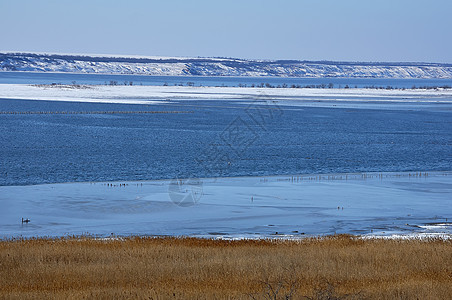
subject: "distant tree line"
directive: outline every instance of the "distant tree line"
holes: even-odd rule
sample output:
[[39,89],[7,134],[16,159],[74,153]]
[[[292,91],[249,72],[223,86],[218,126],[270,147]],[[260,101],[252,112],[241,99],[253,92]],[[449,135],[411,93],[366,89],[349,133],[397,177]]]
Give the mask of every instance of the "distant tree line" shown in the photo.
[[[107,82],[105,82],[105,85],[115,86],[119,85],[118,82],[119,81],[112,80],[111,79],[107,85]],[[124,81],[123,84],[127,86],[133,86],[133,81]]]
[[[306,85],[294,84],[287,85],[286,83],[275,85],[269,83],[249,84],[251,85],[239,83],[237,86],[233,85],[230,87],[236,87],[245,88],[249,87],[254,88],[289,88],[298,89],[302,88],[307,89],[332,89],[336,86],[332,83],[313,84]],[[452,89],[452,86],[448,85],[434,86],[418,86],[418,87],[414,85],[410,88],[400,87],[396,87],[388,85],[386,86],[374,86],[376,85],[359,87],[356,85],[352,86],[347,84],[345,86],[341,85],[338,85],[338,88],[350,89],[353,88],[375,89],[386,90],[395,90],[418,89],[434,90],[443,89]],[[192,82],[188,82],[184,83],[180,82],[181,83],[174,83],[174,86],[187,86],[194,87],[196,83]],[[227,85],[223,84],[221,85],[217,85],[214,87],[227,87]],[[170,86],[166,81],[162,86]]]

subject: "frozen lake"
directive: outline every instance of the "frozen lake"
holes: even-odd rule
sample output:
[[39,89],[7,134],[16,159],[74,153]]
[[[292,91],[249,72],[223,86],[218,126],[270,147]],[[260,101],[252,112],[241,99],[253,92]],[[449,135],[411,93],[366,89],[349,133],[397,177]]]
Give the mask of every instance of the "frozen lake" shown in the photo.
[[[452,172],[443,172],[413,173],[374,173],[230,178],[172,181],[165,180],[157,181],[90,183],[74,183],[1,187],[0,238],[18,236],[29,237],[91,234],[102,237],[114,235],[185,235],[207,237],[238,238],[273,237],[297,238],[305,236],[344,233],[371,235],[435,235],[452,234]],[[21,217],[31,218],[31,223],[21,224]]]
[[[182,235],[220,237],[296,237],[340,233],[380,235],[403,235],[450,234],[452,169],[452,90],[387,91],[358,89],[269,89],[136,86],[42,87],[14,84],[0,84],[0,237],[77,235],[86,233],[100,236],[121,235]],[[171,181],[171,178],[213,178],[186,182]],[[21,218],[31,218],[31,224],[21,224]]]

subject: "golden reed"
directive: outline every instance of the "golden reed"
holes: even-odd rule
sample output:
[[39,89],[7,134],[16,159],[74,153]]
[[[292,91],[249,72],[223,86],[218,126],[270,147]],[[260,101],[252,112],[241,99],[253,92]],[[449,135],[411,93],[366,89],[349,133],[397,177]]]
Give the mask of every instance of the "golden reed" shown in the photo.
[[261,240],[240,240],[236,241],[187,238],[148,238],[134,237],[118,239],[73,238],[0,241],[0,299],[58,299],[62,298],[139,299],[452,299],[452,241],[435,239],[425,240],[367,240],[344,235],[324,238],[310,238],[299,241]]

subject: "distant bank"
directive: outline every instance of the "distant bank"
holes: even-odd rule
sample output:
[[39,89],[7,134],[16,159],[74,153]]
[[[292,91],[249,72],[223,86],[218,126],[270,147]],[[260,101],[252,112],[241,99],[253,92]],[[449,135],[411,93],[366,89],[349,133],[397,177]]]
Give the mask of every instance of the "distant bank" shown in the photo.
[[250,60],[230,58],[139,57],[67,54],[16,53],[0,53],[0,71],[58,72],[70,73],[121,74],[147,75],[158,76],[251,76],[258,77],[262,76],[285,77],[314,78],[389,78],[412,79],[416,78],[429,79],[445,79],[452,78],[452,64],[434,63],[397,63],[375,62],[344,62],[322,61],[274,60]]

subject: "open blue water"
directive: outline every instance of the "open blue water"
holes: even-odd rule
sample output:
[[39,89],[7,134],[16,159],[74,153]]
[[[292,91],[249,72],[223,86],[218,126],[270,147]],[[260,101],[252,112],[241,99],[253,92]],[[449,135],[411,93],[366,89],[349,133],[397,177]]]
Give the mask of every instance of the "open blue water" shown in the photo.
[[452,79],[389,79],[367,78],[292,78],[270,77],[218,77],[212,76],[208,77],[198,76],[162,76],[128,75],[91,74],[55,73],[12,72],[0,72],[0,84],[9,84],[13,83],[22,84],[49,84],[56,83],[69,84],[73,83],[82,84],[108,84],[112,81],[116,81],[120,85],[125,83],[129,84],[131,81],[135,85],[147,85],[160,86],[167,84],[172,86],[177,85],[186,85],[191,82],[196,86],[247,86],[258,85],[267,83],[275,87],[287,84],[287,86],[298,85],[302,87],[308,85],[327,85],[332,83],[334,88],[343,88],[348,85],[350,88],[375,87],[385,87],[390,86],[396,88],[428,87],[443,86],[452,86]]
[[[145,180],[169,178],[269,175],[382,171],[452,170],[452,111],[450,106],[438,104],[431,106],[401,109],[379,108],[328,108],[293,106],[271,107],[237,101],[174,101],[170,104],[158,105],[137,105],[15,100],[0,99],[0,112],[58,112],[41,114],[0,114],[0,185],[24,185],[44,183],[127,180]],[[143,113],[143,111],[182,112],[178,113]],[[73,112],[66,115],[60,112]],[[114,111],[118,113],[104,113]]]

